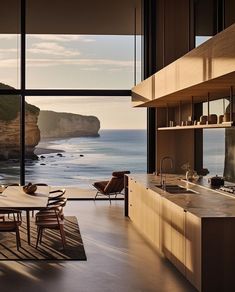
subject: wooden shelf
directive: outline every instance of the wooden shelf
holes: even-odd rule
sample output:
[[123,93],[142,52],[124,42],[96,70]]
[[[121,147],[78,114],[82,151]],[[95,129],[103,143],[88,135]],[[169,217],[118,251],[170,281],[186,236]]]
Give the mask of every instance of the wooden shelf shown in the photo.
[[165,127],[161,127],[157,129],[159,130],[177,130],[194,129],[203,129],[220,128],[230,128],[234,126],[234,122],[224,122],[226,123],[218,124],[213,124],[195,125],[183,126]]

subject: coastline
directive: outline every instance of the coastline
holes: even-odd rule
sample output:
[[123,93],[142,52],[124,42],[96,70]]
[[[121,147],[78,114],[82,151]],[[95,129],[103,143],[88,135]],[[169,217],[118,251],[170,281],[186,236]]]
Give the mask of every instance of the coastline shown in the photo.
[[44,154],[59,153],[65,152],[66,151],[59,149],[51,148],[49,147],[53,147],[53,141],[57,140],[58,139],[54,139],[50,138],[51,139],[42,139],[36,147],[35,146],[34,154],[39,156]]
[[65,152],[64,150],[56,149],[47,148],[43,147],[44,148],[40,147],[36,147],[34,151],[34,154],[39,155],[47,154],[56,153],[61,153]]

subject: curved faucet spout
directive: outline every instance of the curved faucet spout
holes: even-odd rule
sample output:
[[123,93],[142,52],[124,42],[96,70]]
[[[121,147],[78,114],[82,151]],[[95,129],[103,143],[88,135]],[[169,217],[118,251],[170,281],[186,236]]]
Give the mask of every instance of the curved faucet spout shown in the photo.
[[160,161],[160,184],[163,188],[166,184],[166,173],[165,176],[165,181],[163,181],[163,165],[165,160],[170,160],[171,164],[171,169],[173,169],[173,161],[172,157],[168,156],[163,157]]

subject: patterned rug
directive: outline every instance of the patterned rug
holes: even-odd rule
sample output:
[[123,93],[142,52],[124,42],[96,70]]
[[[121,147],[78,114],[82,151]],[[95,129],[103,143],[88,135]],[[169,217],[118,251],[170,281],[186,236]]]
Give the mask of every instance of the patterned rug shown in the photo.
[[81,236],[80,231],[76,217],[70,217],[66,217],[64,226],[66,238],[66,249],[63,251],[60,234],[58,230],[54,230],[46,229],[43,234],[42,243],[38,245],[38,248],[36,249],[37,230],[35,224],[34,225],[35,218],[31,218],[31,245],[28,245],[27,240],[26,219],[27,218],[23,217],[23,221],[20,228],[21,246],[18,252],[16,245],[16,240],[15,233],[11,233],[7,232],[1,233],[0,231],[0,260],[61,260],[87,260]]

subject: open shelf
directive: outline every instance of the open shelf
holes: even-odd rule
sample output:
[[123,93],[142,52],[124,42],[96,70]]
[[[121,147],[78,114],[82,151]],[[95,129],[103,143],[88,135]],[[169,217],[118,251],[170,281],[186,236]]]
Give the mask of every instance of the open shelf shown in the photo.
[[159,127],[158,130],[177,130],[194,129],[203,129],[220,128],[230,128],[234,126],[234,122],[223,122],[225,123],[217,124],[211,124],[195,125],[183,126],[165,127]]

